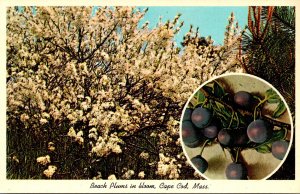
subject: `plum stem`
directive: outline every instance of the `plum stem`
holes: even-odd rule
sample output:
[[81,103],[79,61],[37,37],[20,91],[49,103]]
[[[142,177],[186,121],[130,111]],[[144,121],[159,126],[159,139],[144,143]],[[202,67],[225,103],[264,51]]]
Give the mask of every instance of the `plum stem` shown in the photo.
[[232,161],[235,163],[237,163],[239,161],[240,153],[242,149],[241,147],[237,147],[237,149],[230,149],[229,147],[229,152],[231,156]]
[[262,101],[260,100],[262,99],[257,96],[253,95],[253,98],[259,100],[257,101]]
[[224,106],[230,109],[231,110],[233,110],[233,107],[229,104],[226,103],[218,98],[215,97],[206,92],[205,90],[201,89],[201,90],[207,98],[208,98],[217,102],[218,102]]
[[235,154],[232,148],[231,150],[229,147],[229,152],[231,156],[232,161],[234,162],[235,160]]
[[238,161],[239,156],[240,152],[240,148],[238,148],[236,152],[235,163],[239,162]]
[[256,120],[257,112],[257,108],[267,101],[269,99],[267,98],[262,99],[264,100],[260,100],[260,102],[255,106],[253,116],[254,114],[254,120]]
[[201,157],[204,150],[205,147],[210,140],[206,140],[203,145],[200,152],[200,155]]
[[270,141],[268,141],[258,144],[257,144],[253,147],[249,149],[256,149],[263,145],[267,145],[270,144]]
[[262,115],[263,119],[276,126],[285,127],[290,129],[291,128],[290,124],[286,123],[276,120],[273,119],[269,117],[263,115],[263,117]]
[[232,124],[235,113],[233,110],[231,117],[230,122],[227,128],[230,128]]
[[236,111],[235,114],[237,121],[237,127],[239,127],[240,121],[239,116],[238,118],[238,113]]

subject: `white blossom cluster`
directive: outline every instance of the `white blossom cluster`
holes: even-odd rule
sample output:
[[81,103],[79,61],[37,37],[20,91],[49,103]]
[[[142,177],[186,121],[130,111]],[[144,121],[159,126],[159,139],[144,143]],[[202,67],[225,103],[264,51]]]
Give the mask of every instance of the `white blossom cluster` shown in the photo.
[[139,156],[141,156],[139,157],[145,160],[147,160],[149,157],[149,153],[142,151],[144,152],[141,152]]
[[108,176],[108,180],[117,180],[116,176],[113,174]]
[[47,156],[42,156],[37,158],[37,163],[39,163],[43,165],[46,165],[51,162],[50,157],[49,155],[45,155]]
[[[169,146],[178,140],[180,109],[195,89],[203,82],[213,76],[230,71],[241,71],[236,59],[240,40],[238,28],[233,24],[233,15],[230,19],[224,46],[214,46],[211,40],[206,47],[198,47],[191,41],[182,49],[178,48],[173,38],[183,24],[178,24],[179,15],[171,21],[165,23],[161,22],[153,29],[148,28],[148,22],[138,28],[138,23],[145,13],[132,7],[100,7],[92,17],[92,7],[37,7],[34,15],[30,7],[25,7],[24,12],[18,12],[13,8],[8,8],[7,13],[7,110],[9,125],[14,125],[18,122],[32,133],[41,137],[45,137],[53,131],[59,131],[60,135],[68,137],[74,142],[89,150],[86,154],[90,157],[108,157],[111,153],[120,154],[126,143],[123,138],[147,129],[157,127],[164,130],[154,131],[152,135],[159,139],[158,146],[161,152],[167,152]],[[166,157],[161,153],[157,162],[157,175],[177,180],[180,176],[180,165],[185,165],[183,161],[170,157]],[[47,146],[49,151],[59,151],[59,146],[52,143]],[[47,177],[51,177],[57,168],[52,167],[44,172]],[[37,160],[41,164],[45,165],[51,161],[46,156]],[[129,170],[121,177],[126,179],[133,176],[134,172]],[[192,29],[187,36],[191,39],[198,39]],[[140,158],[149,159],[149,153],[142,152]],[[143,179],[144,175],[140,170],[138,176]],[[115,179],[115,175],[111,175],[108,179]],[[179,153],[167,153],[175,156]]]
[[43,172],[46,177],[51,178],[56,171],[57,169],[57,167],[53,165],[49,165],[48,167],[49,168],[43,171],[45,172]]
[[[49,165],[47,169],[46,170],[45,169],[43,173],[47,178],[51,178],[56,171],[57,169],[58,168],[54,165]],[[46,165],[50,163],[51,163],[50,156],[48,155],[39,157],[36,159],[37,163],[38,163],[45,166]]]
[[145,173],[146,172],[143,171],[139,172],[138,176],[140,179],[144,179],[145,177]]
[[99,136],[99,137],[94,147],[93,145],[92,152],[99,156],[104,156],[112,152],[117,153],[121,153],[122,151],[119,144],[118,143],[122,141],[117,137],[115,133],[113,134],[109,137],[108,136],[104,137]]
[[122,175],[122,179],[131,179],[131,177],[135,174],[133,170],[128,170]]
[[181,164],[177,164],[177,160],[175,158],[167,157],[162,153],[160,153],[159,156],[160,161],[158,162],[157,169],[156,173],[161,176],[168,176],[169,179],[178,179],[180,174],[180,172]]

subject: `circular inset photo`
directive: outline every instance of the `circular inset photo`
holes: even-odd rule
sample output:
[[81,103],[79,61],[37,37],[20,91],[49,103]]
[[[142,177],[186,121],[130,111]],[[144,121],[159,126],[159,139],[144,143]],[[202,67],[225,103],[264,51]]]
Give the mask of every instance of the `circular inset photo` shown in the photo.
[[180,136],[183,149],[191,165],[207,179],[252,180],[266,179],[276,172],[282,164],[287,156],[292,143],[293,135],[293,124],[291,114],[286,102],[278,91],[270,84],[262,79],[252,75],[240,73],[235,73],[231,74],[226,74],[212,79],[200,86],[189,99],[183,110],[180,126]]

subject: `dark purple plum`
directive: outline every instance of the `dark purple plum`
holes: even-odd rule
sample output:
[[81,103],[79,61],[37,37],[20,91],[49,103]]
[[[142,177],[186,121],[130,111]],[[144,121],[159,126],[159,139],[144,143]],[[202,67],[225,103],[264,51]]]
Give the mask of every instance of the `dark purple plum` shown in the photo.
[[204,128],[202,132],[204,136],[210,139],[216,138],[218,134],[218,126],[216,124],[212,124]]
[[248,92],[244,91],[241,91],[237,92],[234,96],[234,101],[237,106],[241,108],[246,108],[250,107],[250,106],[252,102],[252,95]]
[[203,128],[209,125],[211,121],[212,117],[212,114],[210,110],[205,108],[199,107],[195,109],[194,109],[193,113],[192,111],[191,119],[194,125],[199,128]]
[[247,144],[249,140],[247,133],[247,129],[244,127],[240,127],[242,128],[235,129],[234,132],[234,145],[238,146],[242,146]]
[[264,120],[258,119],[259,120],[255,120],[250,123],[247,128],[247,134],[250,140],[256,143],[262,143],[266,141],[269,137],[271,133],[271,131],[268,125]]
[[234,180],[243,180],[247,179],[247,169],[245,165],[241,163],[230,163],[227,167],[225,171],[225,172],[227,179]]
[[198,170],[202,173],[203,173],[207,170],[208,166],[208,162],[200,155],[199,155],[195,156],[195,157],[191,159],[191,161]]
[[221,129],[218,134],[218,139],[219,143],[225,146],[227,146],[231,145],[233,140],[232,135],[232,133],[231,135],[228,129]]
[[191,120],[191,116],[193,109],[189,108],[186,108],[183,116],[183,121],[187,121]]
[[185,145],[192,148],[196,147],[200,145],[202,141],[202,137],[200,131],[201,130],[196,129],[194,125],[193,125],[191,121],[184,121],[182,124],[182,139]]
[[276,141],[272,143],[272,153],[274,157],[280,160],[284,160],[283,159],[285,156],[287,152],[289,145],[289,143],[288,142],[283,140],[278,140],[280,141]]

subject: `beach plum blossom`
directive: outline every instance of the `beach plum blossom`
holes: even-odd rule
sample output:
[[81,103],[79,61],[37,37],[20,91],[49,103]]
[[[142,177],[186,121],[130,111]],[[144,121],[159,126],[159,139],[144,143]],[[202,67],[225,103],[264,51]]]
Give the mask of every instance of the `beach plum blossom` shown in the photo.
[[[131,169],[136,172],[146,171],[149,176],[172,179],[192,177],[186,169],[191,168],[186,162],[185,158],[176,158],[182,151],[179,141],[179,122],[182,108],[191,94],[202,83],[213,76],[228,72],[239,72],[243,70],[237,63],[238,49],[240,45],[240,33],[234,22],[234,15],[230,17],[225,37],[224,45],[214,45],[212,38],[206,38],[207,45],[198,46],[199,35],[192,27],[184,39],[183,48],[176,44],[174,38],[184,24],[179,22],[179,15],[172,20],[165,22],[160,21],[154,28],[149,28],[148,24],[140,25],[141,20],[147,11],[132,7],[100,7],[92,14],[93,7],[44,7],[26,7],[21,11],[13,7],[7,7],[6,69],[7,119],[8,146],[12,153],[18,153],[19,158],[32,157],[31,161],[36,160],[36,156],[30,156],[32,146],[38,153],[49,152],[49,158],[39,158],[37,162],[45,165],[49,163],[51,154],[56,154],[57,165],[44,171],[45,176],[51,178],[57,168],[61,169],[61,174],[73,178],[92,178],[96,176],[93,170],[101,172],[103,176],[110,179],[135,177],[131,175],[122,177],[121,170],[115,171],[115,165],[132,165],[129,152],[138,154],[132,158],[145,158],[143,169]],[[67,171],[74,168],[73,162],[78,162],[78,170]],[[22,151],[19,147],[20,142],[26,145]],[[47,146],[49,141],[54,141],[56,145]],[[31,166],[20,162],[20,166]],[[140,155],[144,151],[150,155]]]

